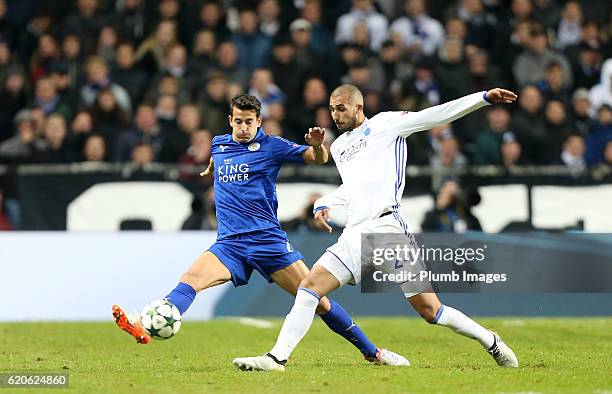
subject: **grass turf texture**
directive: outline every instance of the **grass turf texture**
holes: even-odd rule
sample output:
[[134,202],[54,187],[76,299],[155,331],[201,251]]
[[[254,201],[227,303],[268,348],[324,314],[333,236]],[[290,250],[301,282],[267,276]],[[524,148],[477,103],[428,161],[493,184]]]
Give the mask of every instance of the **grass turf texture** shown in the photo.
[[[357,350],[331,331],[318,319],[305,339],[295,352],[285,373],[240,372],[231,365],[232,358],[262,354],[272,346],[281,324],[281,320],[272,320],[276,326],[271,329],[254,328],[231,320],[219,320],[208,322],[186,322],[175,338],[141,346],[111,323],[20,323],[0,324],[0,372],[46,371],[51,372],[69,371],[71,392],[141,392],[145,393],[170,392],[353,392],[500,393],[523,392],[560,393],[565,392],[612,393],[612,319],[595,318],[573,319],[478,319],[486,326],[497,330],[517,354],[521,365],[519,369],[500,369],[476,342],[459,336],[442,327],[433,327],[417,319],[399,318],[361,318],[357,320],[375,343],[403,354],[411,360],[412,366],[404,369],[372,365],[363,360]],[[33,389],[20,389],[13,392],[23,393]],[[0,389],[2,393],[12,390]]]

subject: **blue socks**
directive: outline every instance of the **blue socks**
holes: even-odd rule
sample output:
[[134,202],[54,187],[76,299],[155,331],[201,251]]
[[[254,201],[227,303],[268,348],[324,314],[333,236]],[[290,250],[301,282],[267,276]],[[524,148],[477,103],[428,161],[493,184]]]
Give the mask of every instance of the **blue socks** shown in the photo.
[[195,289],[186,283],[180,282],[175,289],[170,292],[165,298],[170,302],[176,306],[182,315],[191,305],[196,297],[196,293]]
[[330,301],[331,307],[330,311],[320,316],[322,319],[330,329],[343,337],[360,350],[363,355],[369,358],[376,358],[377,349],[375,345],[370,341],[362,330],[353,321],[349,314],[337,303],[331,300]]

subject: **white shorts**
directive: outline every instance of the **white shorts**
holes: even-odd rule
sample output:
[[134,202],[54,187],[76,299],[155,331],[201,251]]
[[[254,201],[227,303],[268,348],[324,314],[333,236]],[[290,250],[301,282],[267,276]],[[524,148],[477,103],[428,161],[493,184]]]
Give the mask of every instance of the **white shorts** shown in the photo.
[[[353,227],[345,229],[336,243],[328,248],[315,264],[324,268],[337,278],[341,286],[348,284],[355,285],[361,282],[361,266],[362,262],[361,249],[361,238],[363,233],[380,234],[388,233],[391,234],[411,234],[411,229],[406,220],[398,213],[393,213],[382,217],[365,222]],[[421,292],[404,292],[408,298]]]

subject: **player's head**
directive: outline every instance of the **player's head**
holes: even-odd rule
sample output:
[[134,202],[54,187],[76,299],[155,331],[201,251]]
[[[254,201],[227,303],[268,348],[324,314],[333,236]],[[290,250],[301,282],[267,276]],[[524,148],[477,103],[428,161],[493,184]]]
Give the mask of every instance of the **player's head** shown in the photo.
[[233,97],[231,101],[231,114],[227,117],[232,128],[232,135],[234,140],[241,143],[248,143],[254,138],[262,122],[261,111],[261,103],[256,97],[246,94],[240,94]]
[[330,95],[329,107],[333,119],[339,131],[344,132],[349,131],[359,126],[365,118],[363,110],[364,106],[364,102],[362,94],[356,86],[348,84],[344,84],[336,88]]

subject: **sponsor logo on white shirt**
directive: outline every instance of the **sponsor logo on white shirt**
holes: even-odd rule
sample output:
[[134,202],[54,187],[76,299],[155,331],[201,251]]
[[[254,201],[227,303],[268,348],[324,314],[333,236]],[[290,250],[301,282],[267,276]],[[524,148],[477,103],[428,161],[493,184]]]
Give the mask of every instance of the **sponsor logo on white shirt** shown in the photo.
[[362,150],[367,146],[367,142],[365,139],[361,139],[358,143],[352,145],[340,153],[340,162],[346,162],[353,158],[355,154]]

